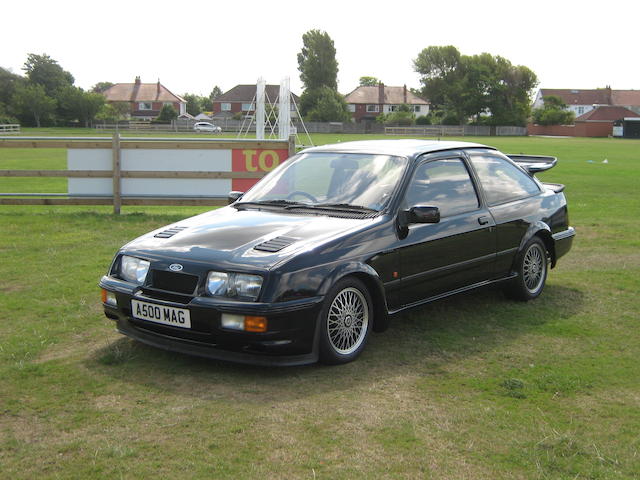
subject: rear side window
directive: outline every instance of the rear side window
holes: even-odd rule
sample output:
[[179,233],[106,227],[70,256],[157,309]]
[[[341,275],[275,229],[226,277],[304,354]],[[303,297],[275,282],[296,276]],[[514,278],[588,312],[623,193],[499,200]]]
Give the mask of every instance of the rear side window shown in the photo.
[[418,166],[406,194],[405,200],[408,207],[419,205],[437,206],[442,217],[463,213],[477,209],[479,205],[478,199],[469,174],[462,160],[456,158],[427,162]]
[[485,155],[471,155],[471,161],[477,173],[483,188],[488,204],[493,205],[508,202],[534,195],[540,192],[539,187],[531,177],[506,160],[497,156]]

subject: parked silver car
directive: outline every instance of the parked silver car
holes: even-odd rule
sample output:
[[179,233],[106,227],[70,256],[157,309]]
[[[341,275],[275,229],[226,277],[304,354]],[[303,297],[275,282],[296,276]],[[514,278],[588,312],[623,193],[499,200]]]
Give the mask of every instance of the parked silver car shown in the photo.
[[220,127],[208,122],[198,122],[194,124],[194,131],[198,132],[202,132],[221,133],[222,131],[221,127]]

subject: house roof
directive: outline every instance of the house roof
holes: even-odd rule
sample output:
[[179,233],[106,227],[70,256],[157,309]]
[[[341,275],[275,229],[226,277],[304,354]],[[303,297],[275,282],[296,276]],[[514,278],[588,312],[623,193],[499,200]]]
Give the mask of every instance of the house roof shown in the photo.
[[[388,86],[382,85],[384,91],[382,104],[391,104],[393,105],[406,103],[412,105],[429,105],[429,102],[419,97],[414,94],[404,86]],[[377,86],[360,86],[345,96],[345,101],[350,104],[380,104],[379,97],[381,85]]]
[[159,82],[155,83],[143,83],[139,82],[129,83],[119,83],[102,92],[108,102],[137,102],[141,101],[158,102],[172,102],[187,103],[181,97],[174,94]]
[[593,121],[610,121],[612,122],[627,117],[640,117],[640,115],[626,108],[619,106],[600,106],[576,118],[574,122]]
[[577,89],[541,89],[540,92],[541,96],[555,95],[561,98],[566,105],[592,105],[596,104],[605,105],[610,105],[612,102],[612,91],[609,87],[602,89],[587,89],[583,90]]
[[625,106],[640,106],[640,90],[612,90],[612,102],[614,105]]
[[[238,102],[249,103],[253,101],[256,95],[256,91],[257,87],[256,84],[239,84],[234,87],[213,100],[213,103],[223,103]],[[271,102],[275,102],[279,95],[280,89],[280,85],[265,85],[265,91],[266,95]],[[299,97],[292,92],[295,101],[298,103]]]

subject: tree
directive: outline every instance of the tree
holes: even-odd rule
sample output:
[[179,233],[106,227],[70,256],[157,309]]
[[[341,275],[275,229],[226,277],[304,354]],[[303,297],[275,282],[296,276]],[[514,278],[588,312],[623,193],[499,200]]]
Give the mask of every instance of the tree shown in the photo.
[[111,87],[115,85],[114,83],[106,81],[102,82],[99,82],[94,85],[91,89],[90,91],[93,93],[102,93]]
[[361,76],[359,80],[359,86],[377,86],[377,85],[382,82],[377,78],[372,76]]
[[206,110],[210,110],[209,105],[210,107],[210,99],[207,97],[205,97],[194,94],[185,93],[181,97],[187,102],[186,109],[187,113],[194,116]]
[[540,125],[563,125],[572,124],[574,120],[574,113],[568,110],[567,109],[567,105],[562,101],[561,97],[551,95],[543,97],[544,106],[533,111],[533,122]]
[[165,104],[162,108],[159,115],[156,120],[163,123],[169,123],[177,118],[178,113],[172,105]]
[[126,102],[112,102],[103,104],[99,111],[96,115],[95,119],[108,123],[116,123],[124,119],[129,115],[130,111],[130,105]]
[[18,85],[24,82],[24,78],[20,76],[15,74],[10,71],[0,67],[0,104],[9,105],[14,92],[17,86]]
[[316,89],[325,86],[337,91],[337,83],[338,63],[336,59],[336,51],[333,41],[326,32],[322,32],[318,30],[311,30],[302,35],[303,43],[303,47],[301,51],[297,56],[300,78],[306,89]]
[[314,91],[318,93],[313,108],[309,111],[307,117],[310,121],[321,122],[344,122],[350,120],[350,115],[347,109],[347,105],[343,96],[336,91],[327,86],[324,86]]
[[42,122],[47,120],[52,116],[55,111],[56,105],[56,100],[47,95],[43,86],[38,84],[18,85],[12,98],[12,103],[19,116],[20,116],[29,123],[31,118],[36,127],[41,127]]
[[327,33],[316,30],[311,30],[303,34],[303,48],[297,56],[300,77],[305,86],[305,90],[301,96],[300,103],[300,113],[312,121],[347,121],[351,118],[346,103],[342,95],[337,92],[337,79],[338,65],[334,43]]
[[31,53],[28,56],[23,68],[29,80],[34,83],[42,85],[47,95],[55,98],[56,91],[67,86],[71,86],[74,82],[74,78],[70,73],[66,71],[54,60],[46,54],[39,55]]
[[531,70],[524,66],[514,66],[505,58],[486,53],[470,56],[464,56],[453,46],[431,46],[422,50],[414,61],[414,70],[422,75],[421,80],[423,86],[422,95],[430,100],[433,108],[446,112],[443,118],[460,124],[464,123],[471,117],[479,118],[481,114],[489,114],[484,117],[489,124],[524,125],[529,114],[529,94],[537,84],[537,78]]
[[223,93],[221,89],[217,86],[218,85],[214,86],[210,94],[209,95],[209,100],[212,102],[215,98],[219,96]]

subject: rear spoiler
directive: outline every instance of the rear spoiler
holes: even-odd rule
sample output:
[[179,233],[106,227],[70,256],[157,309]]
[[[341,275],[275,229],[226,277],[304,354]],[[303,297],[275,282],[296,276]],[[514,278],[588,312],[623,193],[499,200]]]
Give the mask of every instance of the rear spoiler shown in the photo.
[[530,173],[533,174],[551,169],[557,164],[557,158],[550,156],[525,155],[521,154],[507,154],[508,157]]

